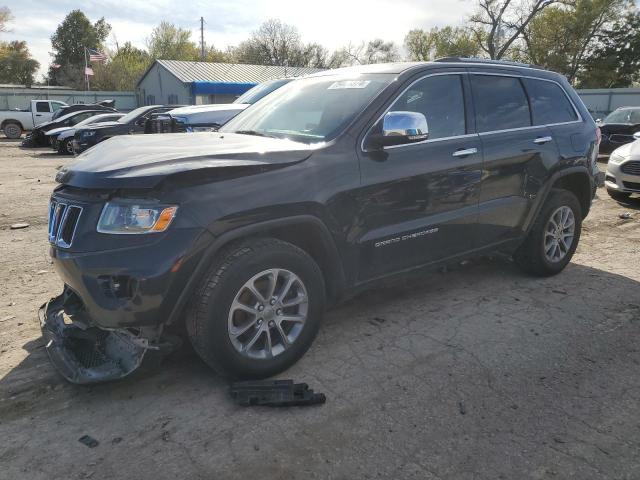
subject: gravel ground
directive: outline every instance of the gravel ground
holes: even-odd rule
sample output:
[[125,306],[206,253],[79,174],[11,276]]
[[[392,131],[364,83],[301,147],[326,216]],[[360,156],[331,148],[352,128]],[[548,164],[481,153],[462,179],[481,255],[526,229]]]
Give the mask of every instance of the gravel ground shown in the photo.
[[[239,408],[229,401],[226,383],[214,374],[187,348],[166,360],[161,370],[124,381],[87,388],[69,385],[54,372],[45,355],[36,317],[39,305],[62,290],[47,256],[46,210],[56,168],[69,160],[45,150],[21,150],[17,143],[1,139],[0,144],[0,282],[5,290],[0,301],[0,479],[134,478],[139,479],[361,478],[430,479],[640,479],[640,247],[640,201],[621,206],[600,189],[572,264],[557,277],[542,279],[527,277],[506,260],[481,258],[440,273],[413,276],[364,294],[327,313],[318,338],[305,358],[282,376],[306,382],[329,398],[324,406],[286,409]],[[77,441],[85,433],[101,442],[91,449]],[[29,228],[11,231],[10,224],[27,221]],[[629,220],[618,216],[630,211]]]

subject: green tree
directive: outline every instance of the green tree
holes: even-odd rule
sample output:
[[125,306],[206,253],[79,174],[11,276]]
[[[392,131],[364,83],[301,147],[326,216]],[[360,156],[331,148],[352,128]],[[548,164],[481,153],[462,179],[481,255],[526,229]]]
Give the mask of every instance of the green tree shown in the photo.
[[428,31],[418,29],[412,30],[406,35],[404,43],[405,47],[408,52],[409,59],[415,61],[427,61],[439,58],[451,56],[466,57],[476,57],[481,53],[480,46],[475,37],[472,31],[464,27],[455,27],[448,26],[441,28],[435,27]]
[[84,77],[82,73],[85,61],[85,48],[96,50],[103,50],[103,44],[111,30],[111,26],[102,18],[92,24],[83,12],[79,10],[73,10],[65,18],[51,38],[54,59],[53,63],[61,66],[57,68],[49,67],[49,79],[51,84],[63,84],[79,88],[84,84]]
[[640,11],[636,9],[628,13],[613,25],[601,33],[598,44],[586,58],[583,67],[578,77],[578,82],[581,88],[612,88],[640,86]]
[[12,41],[10,42],[0,42],[0,83],[12,83],[23,84],[29,86],[34,82],[34,75],[39,67],[39,62],[32,58],[28,49],[25,41]]
[[195,42],[191,41],[191,32],[185,29],[180,28],[168,22],[163,21],[158,26],[154,28],[150,36],[147,40],[147,46],[149,54],[152,59],[180,60],[195,61],[200,60],[200,51]]
[[111,54],[108,63],[95,65],[93,68],[95,75],[92,79],[93,88],[104,90],[133,90],[141,76],[151,63],[151,59],[149,55],[146,51],[134,47],[130,42],[126,42],[123,46]]
[[621,16],[627,0],[576,0],[571,5],[557,5],[550,7],[533,19],[523,32],[523,59],[532,63],[563,74],[573,83],[579,73],[583,69],[586,57],[595,49],[599,50],[598,41],[607,25],[610,25]]

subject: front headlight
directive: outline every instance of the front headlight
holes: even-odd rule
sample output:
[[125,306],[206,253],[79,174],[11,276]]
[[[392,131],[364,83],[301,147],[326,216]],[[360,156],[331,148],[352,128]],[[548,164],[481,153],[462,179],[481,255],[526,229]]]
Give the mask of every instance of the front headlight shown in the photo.
[[612,152],[609,158],[608,162],[614,164],[618,165],[619,164],[626,160],[626,158],[615,153],[615,152],[616,151]]
[[164,232],[170,225],[177,211],[178,206],[168,206],[146,205],[142,203],[114,202],[107,202],[103,209],[97,227],[97,231],[101,233],[116,234],[140,234]]

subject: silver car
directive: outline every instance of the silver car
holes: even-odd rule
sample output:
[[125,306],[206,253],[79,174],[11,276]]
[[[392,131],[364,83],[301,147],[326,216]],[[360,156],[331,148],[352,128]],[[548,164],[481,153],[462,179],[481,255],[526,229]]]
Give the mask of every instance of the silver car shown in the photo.
[[616,200],[627,200],[632,193],[640,193],[640,131],[634,134],[635,141],[624,145],[618,148],[612,152],[609,158],[605,178],[605,186],[609,195]]

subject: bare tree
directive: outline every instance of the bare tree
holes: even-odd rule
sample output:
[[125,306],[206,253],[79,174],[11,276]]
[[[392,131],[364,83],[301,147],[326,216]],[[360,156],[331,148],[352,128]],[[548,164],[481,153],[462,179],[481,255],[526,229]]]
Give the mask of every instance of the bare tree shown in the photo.
[[513,44],[522,34],[531,21],[543,10],[550,5],[563,2],[566,0],[479,0],[478,8],[475,14],[471,16],[470,20],[473,25],[472,29],[479,44],[484,52],[492,59],[501,59]]
[[0,8],[0,33],[8,31],[7,25],[13,18],[10,11],[8,7],[4,6],[3,6],[1,7]]
[[386,42],[381,39],[375,39],[365,43],[365,42],[355,45],[351,43],[337,51],[333,54],[331,63],[337,66],[363,65],[368,64],[392,62],[400,60],[400,55],[397,46],[392,42]]

